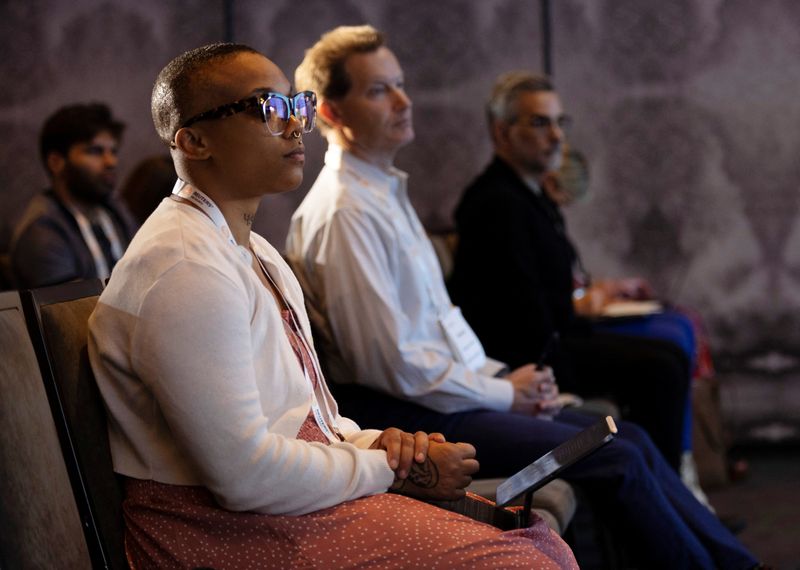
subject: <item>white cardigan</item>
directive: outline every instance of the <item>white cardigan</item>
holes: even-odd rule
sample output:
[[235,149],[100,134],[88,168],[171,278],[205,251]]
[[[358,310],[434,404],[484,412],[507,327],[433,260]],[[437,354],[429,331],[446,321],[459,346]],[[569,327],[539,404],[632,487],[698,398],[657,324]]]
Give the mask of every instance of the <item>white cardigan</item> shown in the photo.
[[[277,303],[252,270],[250,253],[243,247],[232,245],[208,217],[192,207],[166,198],[137,234],[118,265],[91,318],[89,348],[92,367],[109,413],[109,434],[115,471],[127,476],[173,484],[206,486],[225,509],[276,514],[303,514],[356,498],[385,491],[395,478],[383,451],[366,449],[380,432],[360,429],[354,422],[338,415],[335,402],[325,387],[325,397],[346,442],[324,445],[295,439],[310,409],[312,390],[287,339]],[[257,234],[251,234],[251,244],[298,316],[309,345],[313,347],[300,285],[275,249]]]

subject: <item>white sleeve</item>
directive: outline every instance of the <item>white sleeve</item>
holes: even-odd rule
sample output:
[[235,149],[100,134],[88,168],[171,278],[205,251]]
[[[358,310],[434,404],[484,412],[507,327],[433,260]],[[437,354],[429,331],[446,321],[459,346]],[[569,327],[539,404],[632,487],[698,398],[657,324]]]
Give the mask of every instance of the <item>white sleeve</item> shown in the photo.
[[[347,442],[326,445],[298,440],[270,432],[270,420],[262,411],[259,388],[256,382],[250,331],[251,314],[246,293],[226,276],[199,264],[183,261],[156,282],[144,299],[132,343],[132,367],[152,391],[176,441],[195,465],[204,484],[225,508],[238,511],[253,511],[274,514],[303,514],[359,497],[385,491],[395,478],[383,451],[360,449]],[[282,378],[273,378],[270,383],[282,382]]]
[[323,276],[328,317],[341,354],[346,361],[352,363],[360,383],[444,413],[450,413],[480,408],[508,411],[513,400],[513,386],[506,380],[477,374],[456,361],[445,342],[431,342],[431,338],[443,339],[441,330],[431,331],[430,335],[415,335],[403,310],[399,296],[397,279],[392,274],[390,257],[385,245],[391,238],[381,235],[377,225],[362,213],[339,209],[332,217],[322,244],[325,266],[316,268]]

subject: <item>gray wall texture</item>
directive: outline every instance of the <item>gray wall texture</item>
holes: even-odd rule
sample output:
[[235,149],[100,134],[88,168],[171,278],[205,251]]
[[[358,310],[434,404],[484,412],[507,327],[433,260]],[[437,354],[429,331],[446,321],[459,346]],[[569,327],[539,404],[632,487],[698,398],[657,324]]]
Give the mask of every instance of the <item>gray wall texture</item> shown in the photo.
[[[800,163],[794,156],[800,140],[800,102],[795,91],[800,82],[800,3],[788,0],[553,0],[554,75],[566,107],[575,119],[570,142],[588,156],[593,174],[589,198],[568,210],[570,230],[593,274],[600,276],[643,275],[667,298],[697,308],[705,315],[723,374],[740,379],[725,401],[744,423],[761,421],[762,436],[781,434],[798,421],[800,343],[798,282],[800,278]],[[387,32],[390,44],[405,67],[408,89],[414,101],[417,141],[399,155],[399,166],[411,172],[410,193],[423,221],[433,232],[452,228],[452,211],[464,186],[491,158],[481,106],[497,73],[517,68],[542,69],[539,0],[306,0],[234,1],[233,38],[261,49],[291,77],[305,50],[326,30],[341,24],[371,23]],[[0,250],[7,244],[13,224],[32,195],[47,185],[36,151],[38,131],[45,116],[64,103],[92,100],[106,101],[129,124],[121,154],[123,178],[141,158],[164,151],[153,132],[149,112],[149,93],[156,73],[169,59],[189,48],[224,39],[223,2],[194,0],[63,0],[5,0],[0,9]],[[324,145],[317,135],[310,135],[305,184],[296,192],[264,200],[255,228],[281,248],[291,213],[320,169]]]

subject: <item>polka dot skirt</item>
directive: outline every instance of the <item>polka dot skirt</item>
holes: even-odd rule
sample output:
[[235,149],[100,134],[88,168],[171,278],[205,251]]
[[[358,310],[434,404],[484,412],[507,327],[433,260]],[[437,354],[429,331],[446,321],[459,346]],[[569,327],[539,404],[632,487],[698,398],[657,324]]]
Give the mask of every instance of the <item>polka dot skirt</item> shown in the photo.
[[136,569],[160,568],[269,569],[305,568],[328,569],[371,568],[377,569],[414,568],[436,569],[488,568],[573,569],[578,567],[568,546],[540,518],[529,528],[507,532],[422,502],[394,494],[383,494],[362,498],[302,516],[265,515],[256,513],[227,511],[216,504],[210,492],[204,488],[163,484],[158,482],[127,479],[124,512],[126,523],[126,550],[129,564]]
[[[394,494],[383,494],[362,498],[302,516],[267,515],[247,512],[233,512],[221,508],[208,490],[202,487],[171,485],[127,478],[123,509],[126,525],[125,546],[129,565],[135,569],[212,568],[216,570],[235,569],[391,569],[408,568],[419,569],[494,568],[577,569],[570,547],[538,517],[530,528],[507,532],[422,502]],[[283,312],[285,331],[298,357],[298,363],[309,371],[315,386],[318,381],[311,361],[288,312]],[[298,435],[298,439],[328,443],[323,433],[310,413]]]

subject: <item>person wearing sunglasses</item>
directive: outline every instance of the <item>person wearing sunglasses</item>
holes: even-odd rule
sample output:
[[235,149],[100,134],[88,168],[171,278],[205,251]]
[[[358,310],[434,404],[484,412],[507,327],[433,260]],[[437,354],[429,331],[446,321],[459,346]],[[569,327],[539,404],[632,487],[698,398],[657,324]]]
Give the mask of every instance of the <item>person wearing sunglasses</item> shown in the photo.
[[300,286],[279,253],[250,227],[262,197],[295,189],[303,179],[304,135],[315,127],[315,96],[310,92],[291,94],[288,80],[272,62],[254,49],[239,44],[212,44],[179,55],[160,72],[153,89],[152,114],[159,137],[169,147],[178,177],[171,198],[163,201],[141,227],[105,289],[90,320],[89,358],[109,415],[109,435],[115,470],[125,482],[126,555],[133,568],[329,568],[378,566],[387,568],[482,567],[577,568],[569,548],[543,524],[511,534],[415,499],[453,499],[461,497],[477,466],[472,445],[446,442],[441,434],[407,433],[397,429],[364,430],[340,414],[320,371]]
[[[477,449],[481,477],[508,477],[596,420],[574,412],[558,412],[558,392],[552,370],[521,362],[510,374],[486,354],[471,328],[451,302],[433,249],[409,200],[407,175],[392,165],[398,151],[413,141],[412,102],[405,87],[402,67],[378,31],[369,26],[342,26],[324,34],[308,51],[294,75],[297,88],[314,90],[319,98],[318,115],[329,145],[323,170],[293,216],[287,240],[287,255],[305,291],[311,317],[318,331],[318,345],[343,412],[365,425],[381,423],[409,431],[441,432],[450,440],[471,442]],[[642,429],[625,421],[618,423],[619,438],[567,469],[560,475],[583,490],[613,530],[617,539],[635,551],[637,568],[747,568],[755,564],[751,556],[705,507],[694,499]],[[556,110],[525,117],[524,128],[534,132],[558,132],[569,120]],[[487,297],[482,300],[490,307],[499,300]]]

